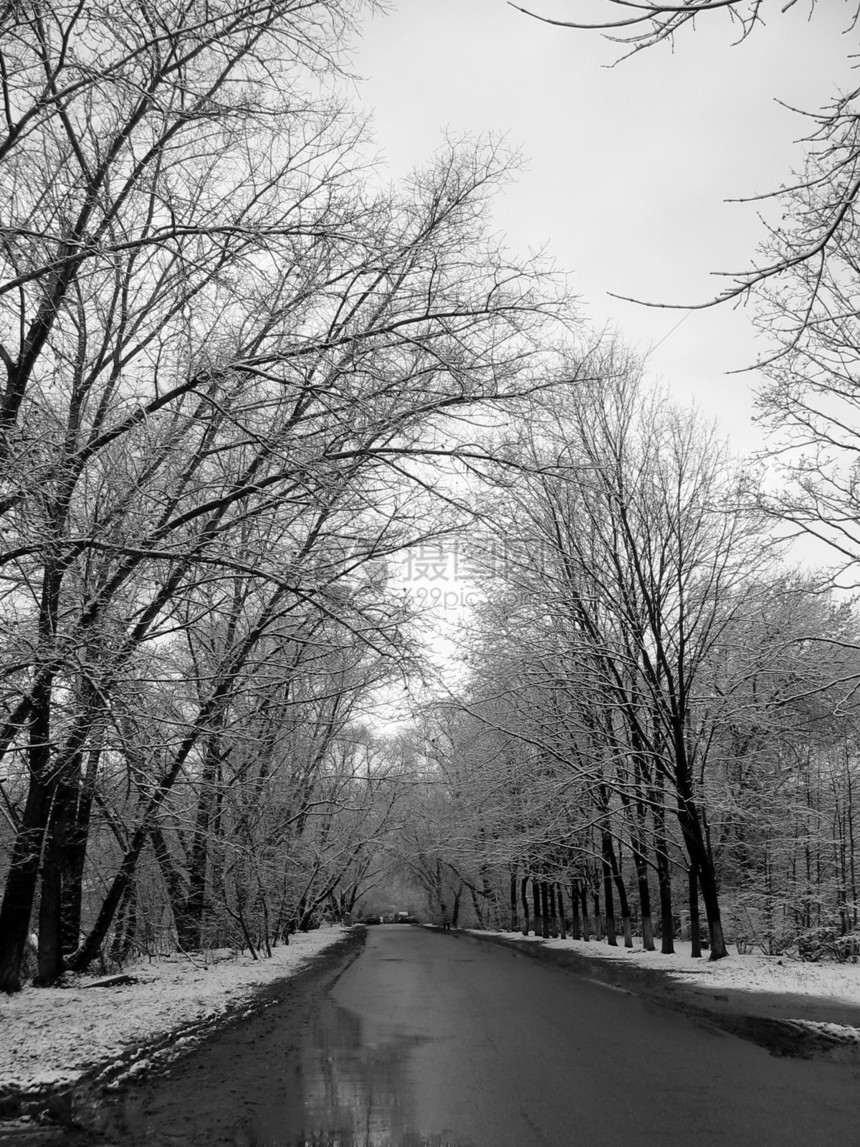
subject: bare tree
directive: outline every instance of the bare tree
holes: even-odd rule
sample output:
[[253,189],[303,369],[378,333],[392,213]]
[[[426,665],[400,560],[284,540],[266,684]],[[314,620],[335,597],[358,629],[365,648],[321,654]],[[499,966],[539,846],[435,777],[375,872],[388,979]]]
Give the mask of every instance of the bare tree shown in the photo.
[[[636,301],[651,306],[699,309],[746,297],[771,283],[805,281],[805,294],[795,296],[795,337],[803,330],[815,303],[819,278],[830,259],[838,256],[839,237],[854,228],[860,184],[860,150],[858,140],[860,88],[852,88],[813,114],[805,110],[807,158],[804,170],[786,179],[786,184],[757,199],[777,201],[783,213],[797,195],[815,197],[818,209],[796,214],[791,232],[778,225],[772,227],[761,254],[746,271],[718,272],[728,283],[715,297],[701,302]],[[777,18],[799,0],[780,5],[769,0],[682,0],[670,4],[645,0],[603,0],[586,19],[556,19],[515,3],[510,6],[542,22],[579,31],[598,31],[621,48],[622,59],[667,44],[674,49],[680,36],[694,29],[697,21],[722,17],[730,21],[740,43],[754,33],[766,35],[767,16]],[[853,36],[860,20],[860,7],[852,0],[845,0],[845,33]],[[807,5],[814,19],[816,4],[813,0]]]
[[[603,0],[603,11],[607,13],[606,17],[596,14],[583,21],[553,19],[511,3],[513,7],[544,22],[559,26],[585,30],[597,30],[605,34],[608,38],[625,46],[629,52],[641,51],[667,41],[673,44],[675,35],[687,26],[694,27],[696,19],[720,12],[729,18],[738,31],[740,40],[746,38],[758,27],[764,25],[764,8],[772,9],[766,0],[683,0],[669,4],[647,0],[634,3],[629,0]],[[797,0],[790,0],[781,10],[793,7]]]
[[202,643],[212,642],[195,698],[159,697],[180,733],[168,746],[136,746],[128,761],[148,761],[150,782],[124,841],[121,867],[74,963],[81,968],[106,936],[169,792],[207,744],[215,761],[236,690],[285,619],[317,613],[354,641],[402,657],[401,625],[378,571],[388,556],[427,531],[414,491],[428,488],[426,460],[438,452],[436,430],[456,410],[501,401],[541,385],[545,320],[565,321],[567,303],[538,264],[517,264],[487,233],[484,208],[509,165],[495,144],[453,143],[396,189],[370,177],[361,146],[362,124],[351,112],[303,95],[321,69],[330,69],[354,8],[337,0],[174,4],[16,6],[5,8],[6,142],[0,160],[12,215],[3,236],[6,388],[0,418],[6,485],[3,492],[4,658],[1,766],[16,787],[6,806],[15,830],[0,917],[0,987],[15,990],[41,866],[46,882],[40,933],[46,979],[62,968],[58,915],[70,835],[87,825],[106,731],[121,745],[128,734],[123,693],[175,677],[173,634],[186,633],[202,667]]
[[[603,382],[546,397],[544,417],[534,416],[521,445],[530,470],[506,495],[501,530],[522,537],[527,563],[514,566],[513,579],[531,585],[531,596],[552,650],[562,641],[570,645],[562,665],[546,673],[549,688],[571,673],[577,696],[565,701],[560,724],[572,720],[585,740],[582,750],[602,833],[601,851],[607,894],[614,866],[607,785],[616,783],[610,772],[593,764],[605,755],[611,767],[624,760],[628,797],[656,794],[655,775],[671,792],[686,851],[699,877],[711,935],[711,958],[725,956],[714,862],[701,786],[710,744],[708,709],[701,701],[702,675],[745,601],[762,558],[760,522],[739,506],[740,478],[716,441],[690,416],[671,409],[659,395],[646,396],[635,366],[615,348],[603,361]],[[575,763],[575,743],[553,749],[562,760]]]

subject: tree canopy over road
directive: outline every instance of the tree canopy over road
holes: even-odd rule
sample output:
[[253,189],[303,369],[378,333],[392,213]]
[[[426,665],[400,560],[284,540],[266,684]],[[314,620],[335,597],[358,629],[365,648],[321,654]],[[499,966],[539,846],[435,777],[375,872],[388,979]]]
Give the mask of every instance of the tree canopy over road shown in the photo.
[[[421,888],[427,911],[522,927],[660,940],[667,952],[681,922],[721,957],[728,937],[779,948],[822,939],[842,953],[856,943],[857,617],[851,600],[830,590],[853,583],[858,555],[853,381],[856,350],[854,94],[830,114],[773,243],[772,263],[743,280],[775,342],[761,403],[773,425],[785,484],[730,456],[711,429],[656,388],[621,342],[589,331],[563,279],[538,258],[516,259],[492,229],[490,209],[515,166],[498,140],[452,140],[398,184],[372,161],[364,116],[341,97],[342,55],[367,4],[342,0],[29,1],[4,8],[0,33],[2,227],[0,449],[0,847],[0,989],[160,948],[242,944],[258,955],[326,913],[342,919],[396,877]],[[452,693],[431,697],[413,600],[396,579],[404,553],[459,537],[469,548],[478,606],[460,629],[468,639],[468,675]],[[763,8],[754,2],[637,9],[632,44],[644,49],[679,31],[695,12],[728,7],[751,33]],[[772,524],[787,522],[835,545],[842,566],[828,581],[785,567]],[[412,723],[384,736],[373,711],[406,688],[414,698]]]

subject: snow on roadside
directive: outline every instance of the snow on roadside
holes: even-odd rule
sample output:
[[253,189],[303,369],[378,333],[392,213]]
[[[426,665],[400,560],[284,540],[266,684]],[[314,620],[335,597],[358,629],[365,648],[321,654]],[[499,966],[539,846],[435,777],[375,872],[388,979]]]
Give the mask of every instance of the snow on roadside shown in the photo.
[[[551,948],[568,949],[581,956],[622,961],[660,970],[683,982],[709,988],[725,988],[756,992],[790,993],[840,1001],[860,1007],[860,964],[813,964],[792,960],[787,957],[771,957],[759,954],[730,954],[727,958],[711,963],[705,958],[691,958],[689,941],[675,941],[675,955],[663,955],[659,952],[646,952],[636,940],[632,949],[625,949],[622,943],[614,948],[601,941],[545,940],[530,935],[527,940],[540,942]],[[507,939],[527,941],[521,933],[506,932],[499,934]]]
[[40,989],[29,987],[12,996],[0,995],[0,1089],[25,1089],[71,1081],[93,1064],[113,1060],[134,1045],[166,1035],[185,1024],[213,1019],[251,999],[258,988],[296,973],[310,958],[340,940],[346,931],[334,926],[291,937],[290,945],[274,948],[272,958],[255,961],[249,956],[230,957],[226,952],[213,953],[209,964],[196,957],[163,957],[126,966],[125,971],[139,982],[115,987],[83,987],[103,977],[77,977],[72,986]]

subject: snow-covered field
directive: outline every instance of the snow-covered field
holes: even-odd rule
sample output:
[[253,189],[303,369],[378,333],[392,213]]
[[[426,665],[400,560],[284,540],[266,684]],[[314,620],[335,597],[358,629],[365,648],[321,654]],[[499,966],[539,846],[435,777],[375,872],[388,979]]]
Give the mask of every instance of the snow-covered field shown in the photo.
[[273,949],[273,958],[255,961],[249,956],[232,956],[226,951],[207,954],[208,964],[197,958],[173,956],[129,965],[125,970],[137,983],[110,987],[85,987],[101,977],[78,977],[73,986],[37,989],[29,987],[12,996],[0,995],[0,1090],[27,1089],[74,1080],[95,1064],[113,1060],[136,1045],[162,1037],[186,1025],[210,1021],[250,1001],[256,989],[296,973],[312,957],[344,937],[343,928],[327,927],[291,938],[290,945]]

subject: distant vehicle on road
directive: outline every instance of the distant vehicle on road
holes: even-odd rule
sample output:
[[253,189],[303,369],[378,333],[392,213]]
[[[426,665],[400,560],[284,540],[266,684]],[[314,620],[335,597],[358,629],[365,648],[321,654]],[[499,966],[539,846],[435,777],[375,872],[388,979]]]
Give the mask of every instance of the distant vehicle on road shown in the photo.
[[404,911],[378,914],[376,913],[365,916],[361,922],[368,925],[391,924],[413,924],[418,923],[418,919],[412,914]]

